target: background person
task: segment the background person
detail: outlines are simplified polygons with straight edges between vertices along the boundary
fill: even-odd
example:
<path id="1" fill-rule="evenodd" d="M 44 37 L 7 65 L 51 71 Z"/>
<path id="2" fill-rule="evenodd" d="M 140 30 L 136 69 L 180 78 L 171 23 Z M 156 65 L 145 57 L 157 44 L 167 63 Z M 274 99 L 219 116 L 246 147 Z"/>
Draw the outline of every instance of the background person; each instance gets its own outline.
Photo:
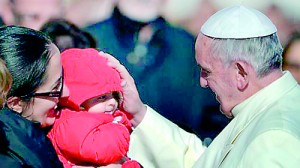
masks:
<path id="1" fill-rule="evenodd" d="M 42 26 L 40 30 L 41 31 L 45 33 L 49 36 L 59 49 L 62 53 L 65 49 L 74 48 L 83 48 L 81 49 L 88 48 L 96 48 L 96 41 L 93 36 L 89 33 L 81 29 L 74 24 L 64 19 L 51 19 Z"/>
<path id="2" fill-rule="evenodd" d="M 10 0 L 11 11 L 12 11 L 14 18 L 14 24 L 17 25 L 39 30 L 43 24 L 44 24 L 49 20 L 55 18 L 62 18 L 65 10 L 65 4 L 64 0 Z"/>

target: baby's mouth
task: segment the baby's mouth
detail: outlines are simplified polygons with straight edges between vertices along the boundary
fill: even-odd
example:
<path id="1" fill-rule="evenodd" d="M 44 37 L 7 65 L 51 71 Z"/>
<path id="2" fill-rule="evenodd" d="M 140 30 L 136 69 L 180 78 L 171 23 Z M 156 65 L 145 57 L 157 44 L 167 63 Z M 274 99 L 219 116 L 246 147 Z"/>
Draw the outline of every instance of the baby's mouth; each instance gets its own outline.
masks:
<path id="1" fill-rule="evenodd" d="M 113 114 L 115 112 L 111 111 L 106 111 L 103 113 L 109 114 Z"/>

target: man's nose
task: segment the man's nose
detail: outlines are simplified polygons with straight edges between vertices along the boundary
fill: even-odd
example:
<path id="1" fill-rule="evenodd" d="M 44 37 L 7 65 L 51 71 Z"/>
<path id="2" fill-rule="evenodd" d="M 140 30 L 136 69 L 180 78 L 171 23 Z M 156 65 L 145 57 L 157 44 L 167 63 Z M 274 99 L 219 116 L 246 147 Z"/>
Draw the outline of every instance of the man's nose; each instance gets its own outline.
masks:
<path id="1" fill-rule="evenodd" d="M 207 88 L 208 87 L 208 83 L 206 79 L 202 77 L 200 77 L 200 86 L 204 88 Z"/>

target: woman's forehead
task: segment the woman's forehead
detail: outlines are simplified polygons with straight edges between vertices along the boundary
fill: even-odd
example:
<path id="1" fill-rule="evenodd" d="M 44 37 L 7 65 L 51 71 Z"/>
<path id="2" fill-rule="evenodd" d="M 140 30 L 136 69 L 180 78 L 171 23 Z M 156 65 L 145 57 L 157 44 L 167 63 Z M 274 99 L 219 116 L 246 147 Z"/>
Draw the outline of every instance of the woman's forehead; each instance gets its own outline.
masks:
<path id="1" fill-rule="evenodd" d="M 55 82 L 56 84 L 58 80 L 60 80 L 62 73 L 62 66 L 61 62 L 60 53 L 57 47 L 53 44 L 52 43 L 49 47 L 50 53 L 50 58 L 49 63 L 47 67 L 46 74 L 47 72 L 47 80 L 48 84 L 46 85 L 55 85 Z"/>

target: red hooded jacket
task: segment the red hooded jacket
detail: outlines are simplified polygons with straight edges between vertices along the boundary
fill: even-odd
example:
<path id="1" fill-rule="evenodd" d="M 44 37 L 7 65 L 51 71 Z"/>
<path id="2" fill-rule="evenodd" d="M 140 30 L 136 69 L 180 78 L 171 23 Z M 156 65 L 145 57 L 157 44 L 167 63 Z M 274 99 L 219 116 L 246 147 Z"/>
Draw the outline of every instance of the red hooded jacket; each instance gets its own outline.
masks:
<path id="1" fill-rule="evenodd" d="M 70 96 L 64 104 L 67 108 L 62 109 L 60 116 L 57 119 L 48 135 L 52 142 L 60 159 L 63 163 L 65 167 L 71 167 L 74 165 L 87 165 L 100 166 L 119 162 L 125 158 L 126 160 L 122 166 L 128 168 L 140 168 L 137 162 L 129 160 L 126 156 L 129 146 L 130 135 L 131 129 L 131 125 L 127 117 L 124 112 L 117 110 L 113 115 L 102 113 L 89 113 L 85 111 L 75 111 L 70 109 L 79 109 L 79 105 L 86 100 L 91 98 L 115 91 L 122 93 L 121 80 L 117 71 L 107 65 L 107 60 L 103 57 L 99 56 L 98 51 L 94 49 L 70 49 L 63 52 L 61 56 L 64 71 L 65 83 L 68 87 L 70 91 Z M 121 121 L 115 122 L 114 119 L 117 116 L 121 116 Z"/>

